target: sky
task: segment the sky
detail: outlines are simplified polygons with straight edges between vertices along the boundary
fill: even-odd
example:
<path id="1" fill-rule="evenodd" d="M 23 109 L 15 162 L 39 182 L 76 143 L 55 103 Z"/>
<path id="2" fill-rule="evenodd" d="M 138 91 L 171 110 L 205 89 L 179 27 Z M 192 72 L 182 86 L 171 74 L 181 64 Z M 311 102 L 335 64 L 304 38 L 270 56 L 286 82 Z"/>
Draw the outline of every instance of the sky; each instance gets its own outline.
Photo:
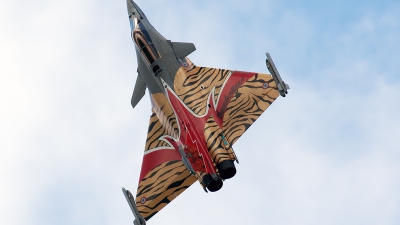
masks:
<path id="1" fill-rule="evenodd" d="M 189 56 L 195 65 L 266 73 L 265 52 L 270 52 L 283 79 L 291 88 L 287 97 L 278 99 L 241 138 L 233 147 L 240 161 L 237 176 L 225 182 L 221 191 L 206 194 L 197 182 L 147 223 L 152 224 L 178 225 L 223 224 L 400 224 L 400 218 L 400 43 L 400 1 L 327 1 L 249 0 L 245 1 L 137 0 L 138 4 L 158 31 L 172 41 L 193 42 L 198 49 Z M 0 224 L 14 225 L 25 224 L 132 224 L 133 216 L 121 191 L 121 186 L 134 191 L 137 187 L 150 112 L 150 103 L 148 93 L 133 111 L 130 100 L 137 74 L 136 54 L 130 36 L 130 30 L 125 1 L 96 1 L 0 0 Z"/>

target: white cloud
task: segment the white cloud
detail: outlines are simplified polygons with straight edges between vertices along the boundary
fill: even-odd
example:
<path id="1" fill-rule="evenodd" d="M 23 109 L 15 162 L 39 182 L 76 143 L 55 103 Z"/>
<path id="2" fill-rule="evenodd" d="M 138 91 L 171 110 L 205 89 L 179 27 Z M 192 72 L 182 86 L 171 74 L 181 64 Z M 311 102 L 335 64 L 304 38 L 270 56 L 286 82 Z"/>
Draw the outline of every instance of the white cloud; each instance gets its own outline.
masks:
<path id="1" fill-rule="evenodd" d="M 196 8 L 193 1 L 179 1 L 167 4 L 163 1 L 144 2 L 138 1 L 155 27 L 168 38 L 173 40 L 194 42 L 198 49 L 190 58 L 200 65 L 266 72 L 263 56 L 265 50 L 271 51 L 279 70 L 292 89 L 286 99 L 280 98 L 241 139 L 235 147 L 240 160 L 237 177 L 226 182 L 221 192 L 205 194 L 197 183 L 151 220 L 148 224 L 222 224 L 264 223 L 279 224 L 396 224 L 399 220 L 399 148 L 400 106 L 397 99 L 400 93 L 397 71 L 399 31 L 398 8 L 368 12 L 364 17 L 350 22 L 333 37 L 320 36 L 315 21 L 310 21 L 304 12 L 273 2 L 250 1 L 243 9 L 239 3 L 207 2 Z M 5 224 L 45 224 L 130 223 L 133 218 L 120 190 L 121 185 L 134 190 L 138 179 L 150 107 L 148 96 L 132 111 L 129 102 L 136 75 L 136 60 L 129 34 L 129 25 L 124 1 L 118 3 L 69 1 L 60 3 L 43 1 L 34 3 L 0 2 L 0 28 L 5 31 L 0 37 L 0 119 L 0 180 L 2 184 L 0 194 L 0 223 Z"/>

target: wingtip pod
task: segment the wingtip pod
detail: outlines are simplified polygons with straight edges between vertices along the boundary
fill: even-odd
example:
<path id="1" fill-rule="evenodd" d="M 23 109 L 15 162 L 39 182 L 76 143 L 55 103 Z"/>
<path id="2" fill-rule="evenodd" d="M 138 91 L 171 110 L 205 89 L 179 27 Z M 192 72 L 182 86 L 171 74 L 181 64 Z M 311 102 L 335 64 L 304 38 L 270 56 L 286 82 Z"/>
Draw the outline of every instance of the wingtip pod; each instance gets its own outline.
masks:
<path id="1" fill-rule="evenodd" d="M 290 89 L 289 85 L 284 82 L 281 77 L 269 53 L 267 51 L 266 56 L 267 56 L 266 63 L 267 67 L 271 74 L 277 86 L 279 92 L 282 97 L 285 97 L 288 92 L 288 89 Z"/>
<path id="2" fill-rule="evenodd" d="M 136 206 L 135 200 L 134 200 L 133 196 L 129 190 L 127 190 L 123 187 L 122 186 L 122 191 L 128 203 L 135 218 L 134 222 L 133 220 L 134 225 L 146 225 L 146 222 L 139 212 Z"/>

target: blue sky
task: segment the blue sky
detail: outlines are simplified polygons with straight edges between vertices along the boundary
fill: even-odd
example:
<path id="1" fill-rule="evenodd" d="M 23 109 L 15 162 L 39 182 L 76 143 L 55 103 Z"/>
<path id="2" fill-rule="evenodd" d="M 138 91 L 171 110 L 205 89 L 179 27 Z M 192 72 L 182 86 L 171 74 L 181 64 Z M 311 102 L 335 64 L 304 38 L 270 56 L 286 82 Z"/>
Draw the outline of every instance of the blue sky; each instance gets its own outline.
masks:
<path id="1" fill-rule="evenodd" d="M 196 65 L 266 73 L 265 52 L 270 52 L 283 78 L 292 87 L 287 97 L 278 99 L 234 146 L 240 162 L 235 178 L 227 181 L 219 192 L 206 194 L 197 183 L 150 220 L 150 224 L 399 224 L 400 220 L 400 116 L 400 3 L 396 1 L 256 1 L 212 1 L 208 0 L 142 1 L 138 3 L 152 23 L 167 39 L 196 43 L 197 50 L 189 56 Z M 136 189 L 150 112 L 150 105 L 147 94 L 134 111 L 129 104 L 136 77 L 136 57 L 131 39 L 125 1 L 21 1 L 0 1 L 0 184 L 0 224 L 129 224 L 134 219 L 119 188 Z"/>

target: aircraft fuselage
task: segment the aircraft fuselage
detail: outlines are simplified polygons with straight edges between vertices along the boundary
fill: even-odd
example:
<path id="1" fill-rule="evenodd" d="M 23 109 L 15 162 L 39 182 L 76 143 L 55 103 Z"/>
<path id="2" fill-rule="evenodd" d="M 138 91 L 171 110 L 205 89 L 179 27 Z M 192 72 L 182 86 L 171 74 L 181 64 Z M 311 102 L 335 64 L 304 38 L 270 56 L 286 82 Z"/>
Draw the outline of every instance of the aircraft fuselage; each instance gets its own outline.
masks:
<path id="1" fill-rule="evenodd" d="M 134 108 L 145 94 L 145 89 L 149 90 L 152 107 L 138 188 L 135 200 L 131 192 L 122 189 L 135 217 L 135 225 L 143 225 L 154 215 L 197 180 L 206 191 L 214 192 L 220 190 L 223 185 L 223 181 L 232 178 L 236 173 L 236 168 L 234 162 L 238 160 L 232 146 L 276 99 L 280 95 L 285 97 L 289 86 L 283 82 L 269 54 L 267 52 L 267 67 L 271 74 L 266 74 L 196 66 L 186 57 L 196 49 L 193 43 L 175 42 L 166 39 L 151 25 L 146 16 L 133 0 L 127 0 L 128 13 L 131 30 L 131 36 L 134 43 L 137 57 L 138 66 L 137 70 L 138 74 L 131 101 Z"/>
<path id="2" fill-rule="evenodd" d="M 138 64 L 138 74 L 150 91 L 152 107 L 160 121 L 168 121 L 165 127 L 172 127 L 177 122 L 178 128 L 173 138 L 165 137 L 163 140 L 168 142 L 176 149 L 178 149 L 184 163 L 193 174 L 198 170 L 207 172 L 201 175 L 200 182 L 203 182 L 203 176 L 209 173 L 207 183 L 212 183 L 216 180 L 218 183 L 217 188 L 219 189 L 222 184 L 217 174 L 214 163 L 210 156 L 204 134 L 204 125 L 206 124 L 208 117 L 200 117 L 192 115 L 184 104 L 182 104 L 175 92 L 174 81 L 177 73 L 183 67 L 187 67 L 193 63 L 185 56 L 195 50 L 194 45 L 190 43 L 172 42 L 163 37 L 150 23 L 140 8 L 132 0 L 127 0 L 128 6 L 128 12 L 131 29 L 131 36 L 135 46 Z M 176 116 L 176 121 L 169 121 L 167 117 L 170 116 L 165 112 L 165 108 L 171 108 Z M 168 98 L 157 97 L 159 93 Z M 190 160 L 196 155 L 199 160 Z M 188 159 L 187 155 L 193 156 Z M 166 100 L 170 103 L 165 104 Z M 147 172 L 144 169 L 143 174 Z"/>
<path id="3" fill-rule="evenodd" d="M 127 0 L 128 4 L 128 11 L 131 28 L 131 36 L 135 46 L 137 55 L 139 74 L 149 89 L 149 93 L 156 93 L 165 92 L 160 78 L 161 78 L 171 87 L 173 87 L 173 80 L 178 70 L 181 66 L 179 60 L 175 55 L 171 42 L 162 36 L 150 23 L 143 12 L 141 10 L 133 1 Z"/>

